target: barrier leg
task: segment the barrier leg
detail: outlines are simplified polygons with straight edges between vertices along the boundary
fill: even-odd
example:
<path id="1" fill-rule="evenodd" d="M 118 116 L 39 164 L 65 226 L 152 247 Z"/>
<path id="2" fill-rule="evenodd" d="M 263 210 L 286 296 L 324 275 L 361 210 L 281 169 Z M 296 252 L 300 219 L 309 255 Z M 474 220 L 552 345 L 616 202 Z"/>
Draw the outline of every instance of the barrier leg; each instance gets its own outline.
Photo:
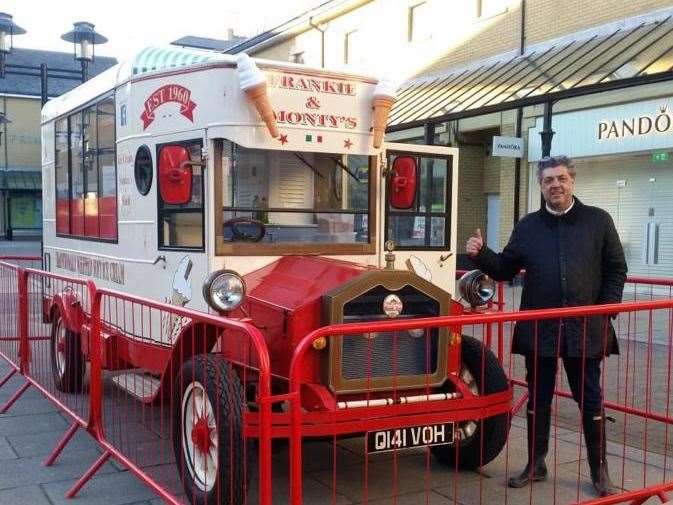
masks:
<path id="1" fill-rule="evenodd" d="M 58 458 L 65 447 L 73 437 L 80 425 L 76 420 L 70 427 L 48 457 L 44 462 L 44 466 L 51 466 L 56 460 Z"/>
<path id="2" fill-rule="evenodd" d="M 0 414 L 6 413 L 11 407 L 22 395 L 26 391 L 30 385 L 30 382 L 25 382 L 7 401 L 0 409 Z"/>
<path id="3" fill-rule="evenodd" d="M 16 374 L 17 370 L 14 368 L 12 368 L 8 374 L 0 380 L 0 388 L 1 388 Z"/>
<path id="4" fill-rule="evenodd" d="M 526 403 L 528 399 L 528 391 L 526 391 L 519 400 L 512 408 L 511 411 L 511 415 L 516 415 Z"/>
<path id="5" fill-rule="evenodd" d="M 111 455 L 110 451 L 106 450 L 92 466 L 87 471 L 74 485 L 65 495 L 68 499 L 74 498 L 81 489 L 97 472 L 102 466 L 108 460 Z"/>

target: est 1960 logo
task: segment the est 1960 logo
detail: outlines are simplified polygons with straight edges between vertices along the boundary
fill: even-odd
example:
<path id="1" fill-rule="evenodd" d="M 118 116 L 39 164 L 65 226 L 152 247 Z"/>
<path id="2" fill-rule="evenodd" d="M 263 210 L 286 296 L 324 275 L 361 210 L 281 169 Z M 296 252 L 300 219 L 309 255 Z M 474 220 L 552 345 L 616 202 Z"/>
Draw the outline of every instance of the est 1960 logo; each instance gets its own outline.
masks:
<path id="1" fill-rule="evenodd" d="M 144 131 L 155 119 L 155 111 L 164 104 L 172 102 L 179 103 L 181 107 L 179 113 L 186 118 L 193 122 L 193 112 L 197 104 L 191 100 L 191 91 L 187 88 L 174 84 L 170 84 L 163 86 L 152 93 L 144 102 L 144 109 L 141 115 Z"/>

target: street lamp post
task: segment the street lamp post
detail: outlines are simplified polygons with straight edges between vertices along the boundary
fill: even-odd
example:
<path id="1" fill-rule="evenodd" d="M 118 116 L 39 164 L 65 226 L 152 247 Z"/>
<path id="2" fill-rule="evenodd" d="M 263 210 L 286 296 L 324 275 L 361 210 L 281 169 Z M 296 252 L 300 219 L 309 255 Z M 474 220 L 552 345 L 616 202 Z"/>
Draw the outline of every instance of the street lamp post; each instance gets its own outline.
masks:
<path id="1" fill-rule="evenodd" d="M 106 43 L 108 39 L 95 31 L 93 23 L 83 21 L 79 22 L 75 22 L 73 30 L 63 35 L 62 40 L 73 43 L 74 49 L 74 58 L 81 63 L 82 81 L 88 80 L 88 67 L 89 63 L 93 62 L 95 56 L 94 45 Z"/>
<path id="2" fill-rule="evenodd" d="M 6 56 L 11 52 L 13 43 L 13 36 L 26 33 L 24 29 L 15 24 L 11 15 L 0 12 L 0 78 L 5 78 L 5 64 Z"/>
<path id="3" fill-rule="evenodd" d="M 8 75 L 14 75 L 32 77 L 40 80 L 40 86 L 41 102 L 43 106 L 48 100 L 48 78 L 85 82 L 88 78 L 88 66 L 94 59 L 94 45 L 107 42 L 106 38 L 95 31 L 93 23 L 83 22 L 74 23 L 74 29 L 62 36 L 63 40 L 74 43 L 74 59 L 81 62 L 81 71 L 71 69 L 48 67 L 46 63 L 36 66 L 7 63 L 7 57 L 13 50 L 13 36 L 26 33 L 24 29 L 14 23 L 12 16 L 6 13 L 0 12 L 0 79 L 4 79 Z M 0 206 L 4 205 L 6 236 L 10 241 L 12 238 L 12 232 L 9 199 L 9 191 L 5 189 Z M 5 124 L 12 122 L 4 116 L 6 111 L 1 111 L 0 116 L 0 142 L 2 133 L 5 133 Z M 7 159 L 2 170 L 7 171 Z"/>

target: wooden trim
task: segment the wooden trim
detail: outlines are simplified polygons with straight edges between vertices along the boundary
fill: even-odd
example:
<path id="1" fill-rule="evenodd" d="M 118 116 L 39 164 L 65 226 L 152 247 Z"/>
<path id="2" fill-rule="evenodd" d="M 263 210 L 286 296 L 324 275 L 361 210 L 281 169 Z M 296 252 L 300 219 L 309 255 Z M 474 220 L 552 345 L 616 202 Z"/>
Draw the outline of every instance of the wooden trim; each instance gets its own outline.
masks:
<path id="1" fill-rule="evenodd" d="M 273 256 L 296 255 L 359 255 L 374 254 L 376 251 L 376 244 L 370 243 L 354 243 L 350 244 L 336 243 L 326 243 L 322 244 L 308 243 L 277 243 L 273 244 L 257 243 L 225 243 L 222 236 L 217 236 L 216 245 L 216 255 L 243 256 Z"/>

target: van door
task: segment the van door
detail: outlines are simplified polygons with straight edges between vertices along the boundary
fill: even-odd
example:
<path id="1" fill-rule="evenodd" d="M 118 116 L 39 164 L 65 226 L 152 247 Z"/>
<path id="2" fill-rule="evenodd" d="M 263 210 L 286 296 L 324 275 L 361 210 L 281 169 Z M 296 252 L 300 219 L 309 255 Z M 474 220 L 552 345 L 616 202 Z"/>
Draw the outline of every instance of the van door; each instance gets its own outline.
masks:
<path id="1" fill-rule="evenodd" d="M 455 286 L 458 149 L 449 147 L 386 143 L 382 206 L 381 214 L 384 218 L 382 232 L 381 263 L 385 265 L 385 242 L 390 241 L 394 242 L 397 269 L 407 268 L 453 294 Z"/>

